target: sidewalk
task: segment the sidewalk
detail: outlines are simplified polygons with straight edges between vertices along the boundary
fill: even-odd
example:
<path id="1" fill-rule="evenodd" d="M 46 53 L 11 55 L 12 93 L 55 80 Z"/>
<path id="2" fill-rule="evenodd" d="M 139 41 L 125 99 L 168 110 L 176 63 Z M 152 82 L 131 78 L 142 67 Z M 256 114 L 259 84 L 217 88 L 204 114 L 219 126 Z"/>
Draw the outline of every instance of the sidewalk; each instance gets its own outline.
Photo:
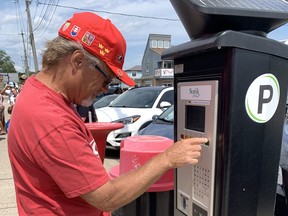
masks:
<path id="1" fill-rule="evenodd" d="M 18 215 L 16 203 L 16 199 L 15 195 L 13 178 L 10 163 L 8 156 L 7 141 L 7 135 L 0 135 L 0 215 L 3 216 L 16 216 Z"/>

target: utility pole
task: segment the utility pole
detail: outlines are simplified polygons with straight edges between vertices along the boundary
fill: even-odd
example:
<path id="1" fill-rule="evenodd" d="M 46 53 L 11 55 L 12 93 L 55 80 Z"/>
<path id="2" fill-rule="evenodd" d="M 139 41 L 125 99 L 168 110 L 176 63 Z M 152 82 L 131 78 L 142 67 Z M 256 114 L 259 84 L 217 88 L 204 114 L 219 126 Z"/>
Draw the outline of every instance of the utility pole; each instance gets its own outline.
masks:
<path id="1" fill-rule="evenodd" d="M 26 5 L 26 9 L 28 21 L 29 30 L 30 34 L 30 39 L 32 50 L 34 62 L 35 72 L 38 72 L 39 68 L 38 70 L 38 62 L 37 57 L 35 44 L 34 39 L 32 24 L 30 12 L 29 3 L 30 3 L 29 0 L 25 0 Z"/>
<path id="2" fill-rule="evenodd" d="M 24 38 L 24 34 L 22 30 L 21 33 L 24 49 L 24 59 L 25 69 L 25 73 L 27 76 L 28 78 L 29 74 L 29 69 L 27 55 L 25 43 Z"/>

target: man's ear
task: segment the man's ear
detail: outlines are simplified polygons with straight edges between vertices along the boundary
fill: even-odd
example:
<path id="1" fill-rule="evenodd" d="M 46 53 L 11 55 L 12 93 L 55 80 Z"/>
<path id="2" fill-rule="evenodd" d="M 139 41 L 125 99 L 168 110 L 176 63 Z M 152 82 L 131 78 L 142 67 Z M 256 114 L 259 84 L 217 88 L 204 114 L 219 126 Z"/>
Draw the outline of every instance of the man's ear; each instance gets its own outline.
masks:
<path id="1" fill-rule="evenodd" d="M 83 64 L 83 62 L 85 58 L 83 52 L 79 50 L 77 50 L 73 52 L 71 56 L 71 64 L 72 66 L 75 71 L 79 69 Z"/>

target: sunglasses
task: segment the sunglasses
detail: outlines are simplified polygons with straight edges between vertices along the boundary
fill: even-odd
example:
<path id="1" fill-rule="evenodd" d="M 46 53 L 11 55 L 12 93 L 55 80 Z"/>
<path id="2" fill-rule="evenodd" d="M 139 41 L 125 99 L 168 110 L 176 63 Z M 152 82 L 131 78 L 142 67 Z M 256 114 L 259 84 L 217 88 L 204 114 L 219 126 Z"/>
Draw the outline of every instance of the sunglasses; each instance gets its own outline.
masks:
<path id="1" fill-rule="evenodd" d="M 112 79 L 97 65 L 93 66 L 106 78 L 105 87 L 107 87 L 112 83 Z"/>

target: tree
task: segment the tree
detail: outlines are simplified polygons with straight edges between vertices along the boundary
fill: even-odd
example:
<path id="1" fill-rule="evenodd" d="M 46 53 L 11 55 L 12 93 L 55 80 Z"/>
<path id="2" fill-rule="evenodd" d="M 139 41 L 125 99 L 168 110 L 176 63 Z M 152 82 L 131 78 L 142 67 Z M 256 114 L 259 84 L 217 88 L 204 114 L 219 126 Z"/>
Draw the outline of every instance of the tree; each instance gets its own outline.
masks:
<path id="1" fill-rule="evenodd" d="M 7 55 L 5 51 L 1 50 L 0 51 L 0 72 L 3 73 L 16 73 L 16 70 L 14 66 L 14 62 L 12 61 L 10 56 Z"/>

